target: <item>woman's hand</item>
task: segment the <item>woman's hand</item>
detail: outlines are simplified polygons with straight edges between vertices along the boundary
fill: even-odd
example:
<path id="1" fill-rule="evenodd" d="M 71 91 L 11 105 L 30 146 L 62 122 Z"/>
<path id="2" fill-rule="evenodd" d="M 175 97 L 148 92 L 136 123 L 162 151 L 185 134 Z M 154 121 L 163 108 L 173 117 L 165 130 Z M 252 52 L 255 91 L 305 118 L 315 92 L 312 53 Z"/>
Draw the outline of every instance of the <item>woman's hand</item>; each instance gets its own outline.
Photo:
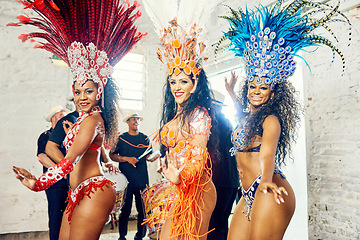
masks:
<path id="1" fill-rule="evenodd" d="M 277 184 L 274 183 L 270 181 L 264 181 L 262 179 L 259 185 L 258 190 L 266 194 L 269 192 L 274 194 L 274 198 L 277 203 L 279 204 L 284 202 L 283 194 L 288 195 L 288 194 L 284 187 L 278 187 Z"/>
<path id="2" fill-rule="evenodd" d="M 73 124 L 73 123 L 67 120 L 65 120 L 61 123 L 63 124 L 63 128 L 66 134 L 68 133 L 68 131 L 72 128 Z"/>
<path id="3" fill-rule="evenodd" d="M 233 93 L 235 93 L 234 90 L 235 85 L 238 79 L 238 76 L 236 76 L 234 71 L 231 71 L 231 77 L 230 82 L 228 82 L 226 76 L 225 79 L 225 87 L 227 91 L 228 91 L 230 95 Z"/>
<path id="4" fill-rule="evenodd" d="M 183 170 L 184 170 L 185 166 L 185 165 L 179 168 L 177 166 L 176 161 L 172 155 L 167 152 L 166 151 L 166 156 L 168 164 L 166 165 L 164 161 L 162 161 L 162 170 L 166 178 L 170 181 L 175 184 L 180 184 L 180 175 Z"/>
<path id="5" fill-rule="evenodd" d="M 232 99 L 235 105 L 235 107 L 238 112 L 241 111 L 241 105 L 240 101 L 237 96 L 234 90 L 236 82 L 237 82 L 238 78 L 238 76 L 236 76 L 234 71 L 231 71 L 231 77 L 230 82 L 228 82 L 226 76 L 225 79 L 225 87 Z"/>
<path id="6" fill-rule="evenodd" d="M 109 173 L 111 173 L 115 174 L 121 171 L 115 166 L 114 166 L 112 162 L 106 162 L 108 163 L 104 163 L 104 165 L 108 170 Z"/>
<path id="7" fill-rule="evenodd" d="M 19 179 L 22 184 L 30 189 L 35 189 L 35 185 L 37 180 L 36 177 L 26 170 L 22 168 L 18 168 L 14 166 L 13 165 L 13 170 L 16 175 L 15 175 L 17 179 Z"/>

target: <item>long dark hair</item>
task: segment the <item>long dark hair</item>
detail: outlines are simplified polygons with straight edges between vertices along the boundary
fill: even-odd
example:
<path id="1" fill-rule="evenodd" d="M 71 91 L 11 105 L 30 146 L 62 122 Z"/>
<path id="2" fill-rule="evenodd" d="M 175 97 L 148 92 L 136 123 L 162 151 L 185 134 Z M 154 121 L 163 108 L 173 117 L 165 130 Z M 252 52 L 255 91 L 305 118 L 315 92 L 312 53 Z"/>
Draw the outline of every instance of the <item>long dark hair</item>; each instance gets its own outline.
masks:
<path id="1" fill-rule="evenodd" d="M 105 85 L 103 97 L 104 97 L 104 107 L 101 107 L 102 99 L 99 100 L 99 105 L 102 111 L 101 115 L 104 121 L 105 131 L 105 141 L 110 142 L 116 142 L 118 135 L 118 118 L 120 115 L 119 98 L 120 100 L 120 91 L 118 86 L 112 78 L 109 78 L 106 85 Z"/>
<path id="2" fill-rule="evenodd" d="M 290 158 L 292 158 L 291 153 L 291 142 L 296 140 L 297 132 L 297 124 L 300 120 L 300 116 L 302 112 L 300 104 L 296 98 L 296 90 L 290 82 L 277 83 L 273 91 L 274 96 L 261 106 L 252 114 L 243 111 L 247 108 L 248 100 L 248 94 L 249 82 L 245 80 L 245 82 L 240 92 L 240 99 L 242 106 L 242 108 L 238 114 L 239 120 L 241 120 L 245 127 L 244 139 L 247 146 L 248 146 L 255 135 L 262 135 L 262 125 L 266 117 L 270 115 L 276 116 L 279 120 L 281 127 L 281 131 L 275 155 L 275 162 L 279 167 L 284 164 L 285 156 L 289 153 Z"/>
<path id="3" fill-rule="evenodd" d="M 186 119 L 188 119 L 197 107 L 204 107 L 208 112 L 211 119 L 213 125 L 216 120 L 215 113 L 212 103 L 213 95 L 214 97 L 212 90 L 210 89 L 208 80 L 204 70 L 202 69 L 197 76 L 198 81 L 196 89 L 190 96 L 186 101 L 182 108 L 180 121 L 182 127 L 184 126 Z M 174 97 L 171 92 L 170 82 L 167 80 L 163 88 L 163 104 L 160 126 L 161 127 L 159 133 L 160 133 L 163 126 L 174 118 L 177 112 L 177 105 Z M 189 75 L 193 83 L 194 83 L 193 75 Z M 162 146 L 162 154 L 164 154 L 164 146 Z M 166 78 L 169 79 L 170 75 Z"/>
<path id="4" fill-rule="evenodd" d="M 213 111 L 211 107 L 212 105 L 213 93 L 209 86 L 209 81 L 208 83 L 207 77 L 203 69 L 202 69 L 197 76 L 198 81 L 196 89 L 190 96 L 186 101 L 182 109 L 181 116 L 181 120 L 185 120 L 186 118 L 190 116 L 193 111 L 198 107 L 204 107 L 208 112 L 213 122 Z M 167 81 L 163 88 L 163 106 L 162 115 L 160 123 L 161 127 L 164 125 L 175 117 L 177 110 L 177 105 L 174 97 L 171 92 L 171 89 L 169 81 Z M 193 75 L 189 75 L 193 83 L 194 83 Z M 182 121 L 182 126 L 186 122 Z M 167 79 L 169 79 L 169 75 Z"/>

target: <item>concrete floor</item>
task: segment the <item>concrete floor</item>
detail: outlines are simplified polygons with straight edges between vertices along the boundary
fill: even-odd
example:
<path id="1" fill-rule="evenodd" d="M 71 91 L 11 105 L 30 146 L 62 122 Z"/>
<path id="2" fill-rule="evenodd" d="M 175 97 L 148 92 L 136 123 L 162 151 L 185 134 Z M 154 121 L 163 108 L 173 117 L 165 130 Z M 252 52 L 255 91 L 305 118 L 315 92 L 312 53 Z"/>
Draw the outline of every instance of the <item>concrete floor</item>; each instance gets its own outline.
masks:
<path id="1" fill-rule="evenodd" d="M 31 232 L 23 233 L 1 234 L 0 236 L 0 240 L 22 240 L 26 239 L 31 240 L 47 240 L 49 239 L 47 230 L 43 232 Z M 119 237 L 118 229 L 116 226 L 114 229 L 110 229 L 111 224 L 107 224 L 104 228 L 102 233 L 100 237 L 100 240 L 117 240 Z M 136 233 L 136 220 L 131 220 L 130 222 L 129 220 L 127 240 L 133 240 Z M 146 237 L 145 236 L 144 240 L 150 240 L 150 238 Z"/>
<path id="2" fill-rule="evenodd" d="M 100 240 L 117 240 L 119 237 L 118 229 L 116 226 L 114 229 L 110 229 L 110 224 L 106 224 L 104 228 L 102 233 L 100 237 Z M 127 237 L 126 235 L 127 240 L 133 240 L 135 236 L 137 228 L 137 221 L 135 220 L 130 220 L 128 226 L 128 232 Z M 150 238 L 146 237 L 142 239 L 145 240 L 150 240 Z"/>

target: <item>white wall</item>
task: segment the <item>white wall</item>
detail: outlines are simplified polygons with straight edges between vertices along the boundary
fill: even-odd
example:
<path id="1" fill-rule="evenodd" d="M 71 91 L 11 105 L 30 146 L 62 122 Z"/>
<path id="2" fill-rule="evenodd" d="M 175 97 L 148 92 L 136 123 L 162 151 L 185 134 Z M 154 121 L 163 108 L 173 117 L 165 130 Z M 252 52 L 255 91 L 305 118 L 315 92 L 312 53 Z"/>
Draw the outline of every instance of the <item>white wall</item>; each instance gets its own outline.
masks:
<path id="1" fill-rule="evenodd" d="M 331 49 L 324 47 L 320 48 L 316 53 L 305 56 L 312 70 L 312 77 L 305 68 L 305 89 L 306 125 L 308 185 L 309 225 L 309 239 L 333 239 L 344 240 L 360 238 L 360 179 L 359 175 L 360 163 L 360 80 L 359 76 L 360 72 L 360 9 L 356 8 L 346 12 L 353 25 L 351 40 L 348 48 L 348 29 L 341 24 L 337 24 L 333 30 L 339 37 L 339 48 L 343 52 L 346 62 L 346 71 L 342 73 L 340 58 L 336 55 L 333 63 L 331 63 L 332 56 Z"/>
<path id="2" fill-rule="evenodd" d="M 37 162 L 36 153 L 36 144 L 38 136 L 51 126 L 43 119 L 50 108 L 59 104 L 65 105 L 68 83 L 68 69 L 54 66 L 50 64 L 51 54 L 41 50 L 33 50 L 34 44 L 27 43 L 23 44 L 16 38 L 27 29 L 4 27 L 9 21 L 16 21 L 15 17 L 21 12 L 21 5 L 14 1 L 7 1 L 1 0 L 0 5 L 0 71 L 1 75 L 0 82 L 0 99 L 2 103 L 0 109 L 0 117 L 1 121 L 0 128 L 0 174 L 1 178 L 0 185 L 0 197 L 1 201 L 0 212 L 0 233 L 24 231 L 37 231 L 47 229 L 47 206 L 44 192 L 38 193 L 31 192 L 25 188 L 16 180 L 12 171 L 12 165 L 24 167 L 32 171 L 37 176 L 42 173 L 42 166 Z"/>

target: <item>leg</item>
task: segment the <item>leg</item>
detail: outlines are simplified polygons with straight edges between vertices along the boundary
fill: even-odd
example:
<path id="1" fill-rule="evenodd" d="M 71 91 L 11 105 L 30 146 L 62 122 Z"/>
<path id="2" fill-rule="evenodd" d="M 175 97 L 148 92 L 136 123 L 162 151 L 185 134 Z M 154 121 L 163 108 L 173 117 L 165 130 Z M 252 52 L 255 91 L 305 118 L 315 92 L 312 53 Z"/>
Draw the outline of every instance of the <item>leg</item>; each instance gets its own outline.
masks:
<path id="1" fill-rule="evenodd" d="M 137 222 L 137 232 L 135 236 L 135 239 L 142 239 L 146 234 L 146 225 L 144 224 L 142 224 L 144 220 L 144 206 L 142 198 L 140 192 L 142 189 L 140 188 L 136 188 L 138 189 L 134 192 L 135 198 L 136 208 L 138 213 Z"/>
<path id="2" fill-rule="evenodd" d="M 121 240 L 127 239 L 124 237 L 127 235 L 128 221 L 131 211 L 132 206 L 133 194 L 133 189 L 132 187 L 128 187 L 125 191 L 125 195 L 124 204 L 122 208 L 121 207 L 121 212 L 119 216 L 119 223 L 118 227 L 119 231 L 120 239 Z"/>
<path id="3" fill-rule="evenodd" d="M 237 205 L 233 215 L 232 218 L 229 229 L 228 236 L 227 240 L 247 240 L 249 239 L 250 227 L 250 222 L 247 218 L 243 212 L 245 203 L 245 199 L 241 198 Z"/>
<path id="4" fill-rule="evenodd" d="M 228 219 L 232 209 L 233 203 L 237 194 L 237 188 L 228 188 L 216 187 L 217 196 L 217 200 L 216 205 L 211 217 L 209 225 L 209 230 L 216 229 L 208 234 L 207 239 L 210 240 L 226 240 L 228 232 Z"/>
<path id="5" fill-rule="evenodd" d="M 62 220 L 61 227 L 59 235 L 59 240 L 69 240 L 70 238 L 70 225 L 68 221 L 68 215 L 70 214 L 64 213 Z"/>
<path id="6" fill-rule="evenodd" d="M 278 174 L 274 174 L 273 181 L 279 186 L 283 186 L 289 194 L 288 196 L 284 195 L 285 203 L 277 204 L 275 201 L 272 193 L 265 194 L 261 192 L 257 191 L 255 195 L 255 198 L 251 215 L 251 223 L 250 238 L 255 240 L 259 239 L 280 240 L 283 236 L 290 221 L 293 215 L 295 208 L 295 198 L 294 193 L 290 185 L 286 180 L 281 178 Z"/>
<path id="7" fill-rule="evenodd" d="M 108 219 L 111 212 L 113 208 L 115 202 L 116 194 L 114 187 L 109 185 L 102 188 L 104 190 L 98 189 L 93 193 L 89 199 L 86 195 L 75 208 L 72 217 L 70 228 L 70 236 L 69 240 L 98 240 L 105 224 Z"/>
<path id="8" fill-rule="evenodd" d="M 171 227 L 171 218 L 167 218 L 167 219 L 163 225 L 158 231 L 160 231 L 159 237 L 160 235 L 160 240 L 165 240 L 170 239 Z M 172 208 L 170 211 L 171 212 Z"/>
<path id="9" fill-rule="evenodd" d="M 46 194 L 48 202 L 48 206 L 49 226 L 49 234 L 50 240 L 57 240 L 59 239 L 59 235 L 62 219 L 63 214 L 66 206 L 67 188 L 51 188 L 47 190 L 46 189 Z"/>
<path id="10" fill-rule="evenodd" d="M 198 219 L 196 225 L 196 229 L 199 229 L 199 232 L 195 233 L 196 234 L 200 235 L 200 236 L 205 234 L 208 232 L 210 219 L 216 204 L 216 192 L 214 184 L 210 180 L 205 186 L 205 190 L 207 190 L 203 192 L 202 199 L 198 199 L 198 201 L 202 202 L 202 204 L 200 204 L 201 208 L 198 214 Z M 204 236 L 200 238 L 198 239 L 200 240 L 205 240 L 207 239 L 207 235 Z"/>

